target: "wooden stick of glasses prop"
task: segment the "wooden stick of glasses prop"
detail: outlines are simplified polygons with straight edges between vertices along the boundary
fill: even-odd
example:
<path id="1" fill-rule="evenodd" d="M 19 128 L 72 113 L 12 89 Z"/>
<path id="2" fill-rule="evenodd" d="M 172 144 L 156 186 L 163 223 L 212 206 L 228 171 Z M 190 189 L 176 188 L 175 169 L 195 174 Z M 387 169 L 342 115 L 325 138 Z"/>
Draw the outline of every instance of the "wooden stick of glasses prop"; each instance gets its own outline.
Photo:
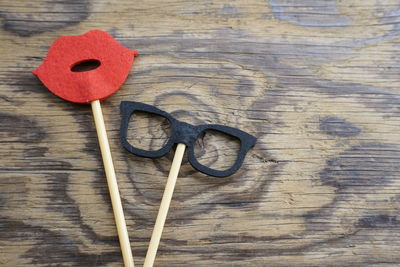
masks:
<path id="1" fill-rule="evenodd" d="M 124 47 L 114 40 L 110 34 L 99 30 L 92 30 L 82 35 L 76 36 L 63 36 L 56 39 L 51 46 L 43 63 L 33 72 L 51 92 L 65 100 L 76 103 L 90 103 L 92 108 L 96 128 L 106 176 L 123 258 L 125 266 L 134 267 L 132 254 L 125 220 L 113 163 L 101 108 L 100 101 L 117 91 L 126 79 L 134 59 L 138 52 Z"/>
<path id="2" fill-rule="evenodd" d="M 164 192 L 154 227 L 144 263 L 144 267 L 148 267 L 153 266 L 164 226 L 168 212 L 176 182 L 185 150 L 186 145 L 182 143 L 178 143 L 176 149 Z"/>
<path id="3" fill-rule="evenodd" d="M 212 124 L 195 126 L 175 119 L 169 114 L 155 107 L 143 103 L 123 101 L 120 106 L 122 115 L 120 134 L 121 144 L 130 152 L 139 156 L 151 158 L 158 158 L 163 156 L 171 150 L 174 144 L 178 144 L 169 174 L 154 228 L 145 260 L 144 267 L 149 267 L 153 266 L 172 197 L 177 178 L 186 146 L 187 146 L 188 158 L 191 165 L 197 170 L 208 175 L 216 177 L 225 177 L 231 175 L 239 169 L 249 149 L 255 145 L 256 141 L 255 137 L 247 133 L 237 129 L 221 125 Z M 196 158 L 194 152 L 194 146 L 197 139 L 207 130 L 217 131 L 234 138 L 240 141 L 240 149 L 236 161 L 229 169 L 223 170 L 216 170 L 201 164 Z M 165 146 L 158 150 L 154 151 L 149 151 L 137 148 L 131 145 L 127 139 L 128 127 L 131 116 L 136 112 L 147 113 L 150 115 L 157 115 L 166 118 L 172 126 L 172 134 Z"/>

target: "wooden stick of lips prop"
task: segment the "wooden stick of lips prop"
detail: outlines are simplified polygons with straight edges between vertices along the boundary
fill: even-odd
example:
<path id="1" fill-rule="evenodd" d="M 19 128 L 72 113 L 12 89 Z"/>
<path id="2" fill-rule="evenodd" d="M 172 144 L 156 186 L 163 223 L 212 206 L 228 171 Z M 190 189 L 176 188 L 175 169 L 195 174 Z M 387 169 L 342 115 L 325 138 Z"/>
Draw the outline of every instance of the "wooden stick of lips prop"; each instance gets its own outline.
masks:
<path id="1" fill-rule="evenodd" d="M 104 166 L 112 204 L 119 239 L 125 266 L 134 266 L 132 254 L 122 206 L 108 140 L 101 108 L 100 101 L 108 97 L 118 90 L 127 78 L 135 56 L 139 53 L 121 45 L 108 33 L 98 30 L 92 30 L 82 35 L 76 36 L 64 36 L 57 38 L 51 46 L 43 63 L 33 72 L 51 92 L 67 101 L 78 103 L 91 104 Z M 91 66 L 92 70 L 82 71 L 85 65 Z"/>

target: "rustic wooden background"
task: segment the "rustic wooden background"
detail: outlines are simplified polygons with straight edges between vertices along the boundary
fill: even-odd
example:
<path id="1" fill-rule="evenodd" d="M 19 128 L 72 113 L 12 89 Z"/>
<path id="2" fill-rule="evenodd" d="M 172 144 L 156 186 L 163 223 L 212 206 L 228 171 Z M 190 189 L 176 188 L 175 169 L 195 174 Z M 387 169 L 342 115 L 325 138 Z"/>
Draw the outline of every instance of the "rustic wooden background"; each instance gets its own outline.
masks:
<path id="1" fill-rule="evenodd" d="M 400 4 L 398 0 L 309 0 L 163 1 L 91 0 L 21 1 L 1 0 L 0 5 L 1 28 L 0 44 L 0 266 L 122 266 L 122 261 L 90 107 L 66 102 L 52 95 L 30 72 L 40 64 L 53 40 L 62 35 L 78 35 L 95 28 L 107 31 L 126 47 L 140 51 L 130 76 L 120 91 L 102 103 L 136 264 L 142 265 L 172 156 L 157 160 L 139 158 L 125 152 L 118 141 L 120 100 L 134 100 L 156 105 L 183 120 L 195 123 L 221 123 L 246 130 L 259 138 L 256 147 L 249 153 L 241 170 L 230 179 L 216 180 L 197 173 L 185 162 L 182 168 L 156 262 L 158 266 L 400 266 L 400 164 Z M 205 141 L 204 147 L 216 145 Z"/>

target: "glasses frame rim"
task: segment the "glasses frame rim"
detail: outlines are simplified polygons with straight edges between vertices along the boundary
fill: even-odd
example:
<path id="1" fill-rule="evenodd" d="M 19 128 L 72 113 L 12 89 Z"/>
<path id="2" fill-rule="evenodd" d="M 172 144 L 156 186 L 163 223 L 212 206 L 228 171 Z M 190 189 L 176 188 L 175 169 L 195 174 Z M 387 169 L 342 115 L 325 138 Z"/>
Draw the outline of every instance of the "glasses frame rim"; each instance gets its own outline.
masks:
<path id="1" fill-rule="evenodd" d="M 207 175 L 218 177 L 226 177 L 231 175 L 237 171 L 241 166 L 248 151 L 255 145 L 256 141 L 255 137 L 241 130 L 227 126 L 218 124 L 211 124 L 193 125 L 176 119 L 170 114 L 151 105 L 133 101 L 122 101 L 120 105 L 121 114 L 122 116 L 120 128 L 120 140 L 124 148 L 131 153 L 138 156 L 150 158 L 159 158 L 165 156 L 172 148 L 177 143 L 183 143 L 187 146 L 188 160 L 192 167 L 198 171 Z M 240 141 L 240 146 L 238 154 L 235 161 L 231 167 L 225 170 L 219 170 L 208 167 L 199 162 L 194 153 L 196 140 L 208 130 L 211 130 L 223 133 Z M 157 115 L 166 118 L 169 122 L 171 126 L 171 134 L 168 140 L 164 146 L 157 150 L 145 150 L 132 146 L 127 139 L 129 120 L 135 111 L 144 112 Z M 177 130 L 185 127 L 185 130 L 189 131 L 189 137 L 182 137 Z"/>

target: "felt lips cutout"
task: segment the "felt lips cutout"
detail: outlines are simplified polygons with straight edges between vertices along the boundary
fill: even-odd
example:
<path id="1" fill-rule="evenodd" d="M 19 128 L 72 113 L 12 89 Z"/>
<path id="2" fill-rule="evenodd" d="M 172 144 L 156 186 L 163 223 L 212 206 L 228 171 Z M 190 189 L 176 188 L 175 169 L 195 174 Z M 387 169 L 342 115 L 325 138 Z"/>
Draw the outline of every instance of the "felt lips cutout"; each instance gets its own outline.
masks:
<path id="1" fill-rule="evenodd" d="M 63 36 L 56 39 L 49 49 L 48 54 L 43 63 L 33 72 L 52 93 L 66 100 L 77 103 L 89 103 L 95 100 L 103 100 L 118 90 L 126 79 L 128 75 L 135 56 L 139 54 L 137 51 L 129 49 L 121 45 L 109 34 L 103 31 L 97 30 L 92 30 L 82 35 L 76 36 Z M 98 67 L 89 71 L 79 72 L 72 71 L 74 67 L 85 62 L 96 63 Z"/>

